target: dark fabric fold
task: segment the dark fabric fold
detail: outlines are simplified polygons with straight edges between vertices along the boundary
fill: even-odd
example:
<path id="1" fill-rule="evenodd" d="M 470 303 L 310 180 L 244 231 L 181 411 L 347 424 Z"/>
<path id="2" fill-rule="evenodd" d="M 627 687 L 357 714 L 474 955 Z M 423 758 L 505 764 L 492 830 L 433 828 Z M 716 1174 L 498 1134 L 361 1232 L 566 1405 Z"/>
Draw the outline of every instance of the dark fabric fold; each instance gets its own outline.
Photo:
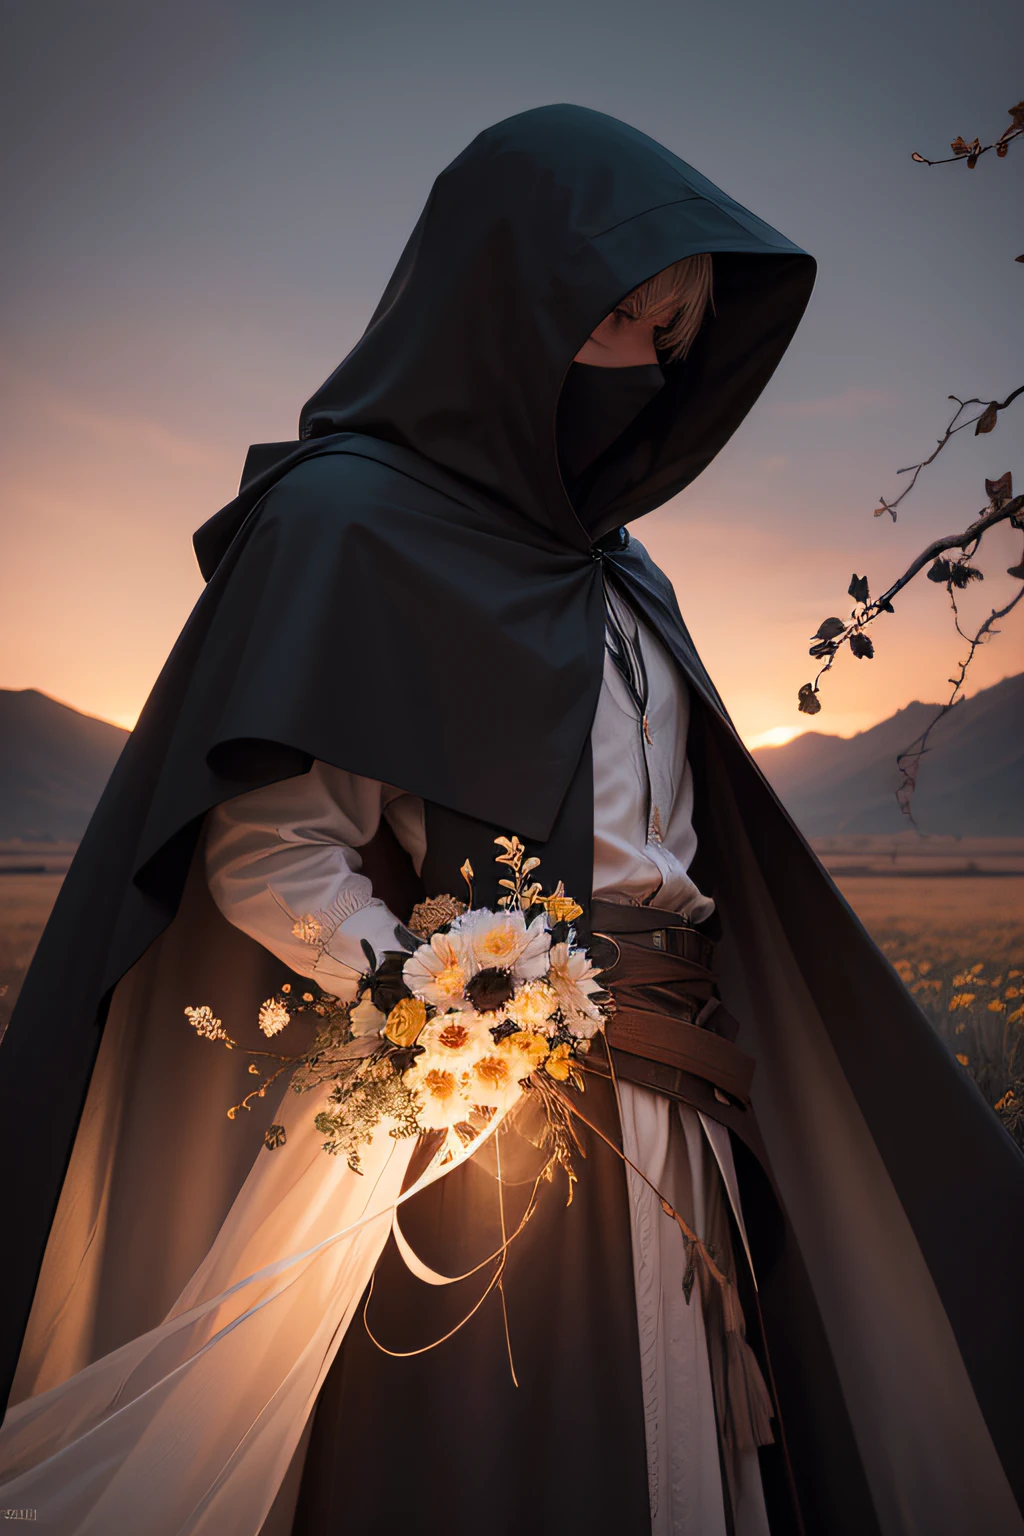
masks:
<path id="1" fill-rule="evenodd" d="M 1020 1352 L 1022 1159 L 828 879 L 745 751 L 683 625 L 669 582 L 621 527 L 687 487 L 734 432 L 781 360 L 809 296 L 814 262 L 660 145 L 604 115 L 562 105 L 524 114 L 485 132 L 441 175 L 363 339 L 304 408 L 298 441 L 253 454 L 241 494 L 198 532 L 195 547 L 208 584 L 162 671 L 73 862 L 0 1048 L 0 1223 L 7 1245 L 0 1273 L 0 1381 L 11 1380 L 57 1202 L 78 1193 L 65 1177 L 112 993 L 127 997 L 140 956 L 171 941 L 208 810 L 245 790 L 307 771 L 314 758 L 404 788 L 428 802 L 427 894 L 454 887 L 467 854 L 484 879 L 494 830 L 520 835 L 582 903 L 590 898 L 593 829 L 588 738 L 602 678 L 605 581 L 613 583 L 669 650 L 692 692 L 702 888 L 712 887 L 722 922 L 715 968 L 743 1050 L 758 1061 L 751 1093 L 783 1203 L 777 1225 L 759 1209 L 756 1171 L 750 1185 L 764 1316 L 808 1532 L 898 1530 L 899 1510 L 932 1507 L 914 1425 L 932 1424 L 941 1459 L 965 1447 L 995 1510 L 1010 1478 L 1024 1502 L 1021 1403 L 1005 1361 Z M 704 250 L 713 254 L 715 306 L 686 360 L 565 491 L 555 416 L 566 373 L 587 335 L 628 291 L 675 260 Z M 611 1338 L 588 1324 L 610 1311 L 558 1292 L 542 1350 L 534 1312 L 523 1328 L 561 1382 L 607 1347 L 622 1383 L 634 1341 L 619 1193 L 596 1159 L 586 1225 L 566 1271 L 618 1298 Z M 169 1252 L 182 1265 L 189 1246 L 135 1180 L 112 1180 L 124 1197 L 90 1262 L 130 1266 L 129 1231 L 154 1271 Z M 637 1529 L 637 1414 L 626 1406 L 631 1448 L 611 1510 Z M 144 1099 L 160 1088 L 145 1051 L 125 1069 L 123 1094 Z M 207 1071 L 202 1050 L 179 1084 L 182 1138 L 195 1133 L 204 1104 L 188 1093 L 188 1071 Z M 549 1238 L 557 1255 L 582 1218 L 558 1210 Z M 599 1398 L 580 1408 L 602 1447 Z M 132 1027 L 159 1028 L 163 996 Z M 138 1158 L 145 1139 L 118 1143 L 118 1157 Z M 860 1291 L 871 1288 L 876 1310 L 865 1325 Z M 956 1240 L 963 1211 L 971 1212 L 970 1241 Z M 204 974 L 217 971 L 214 932 Z M 424 1207 L 424 1243 L 437 1209 Z"/>

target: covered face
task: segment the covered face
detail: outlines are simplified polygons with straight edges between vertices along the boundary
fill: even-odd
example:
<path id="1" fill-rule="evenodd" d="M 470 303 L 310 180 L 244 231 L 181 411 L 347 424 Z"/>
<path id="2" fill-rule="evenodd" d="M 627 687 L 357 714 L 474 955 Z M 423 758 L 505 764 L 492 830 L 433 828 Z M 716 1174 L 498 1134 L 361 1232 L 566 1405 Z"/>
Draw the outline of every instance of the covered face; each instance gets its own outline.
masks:
<path id="1" fill-rule="evenodd" d="M 305 439 L 354 430 L 410 449 L 577 547 L 659 505 L 690 483 L 730 437 L 772 375 L 804 310 L 813 281 L 814 261 L 656 142 L 613 118 L 575 106 L 551 106 L 521 114 L 484 131 L 440 176 L 362 340 L 302 411 L 301 432 Z M 663 380 L 602 453 L 570 465 L 562 462 L 556 432 L 557 407 L 574 359 L 596 328 L 636 287 L 682 258 L 706 252 L 712 256 L 715 311 L 684 360 L 665 365 Z"/>

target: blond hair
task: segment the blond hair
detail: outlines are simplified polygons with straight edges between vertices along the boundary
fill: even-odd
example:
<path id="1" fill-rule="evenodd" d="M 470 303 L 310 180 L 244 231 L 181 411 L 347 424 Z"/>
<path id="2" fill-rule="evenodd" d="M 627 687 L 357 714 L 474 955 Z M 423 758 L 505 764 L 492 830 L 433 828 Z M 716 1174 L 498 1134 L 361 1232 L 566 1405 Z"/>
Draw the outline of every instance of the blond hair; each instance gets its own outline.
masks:
<path id="1" fill-rule="evenodd" d="M 623 299 L 616 309 L 635 319 L 655 319 L 655 343 L 658 351 L 666 354 L 668 362 L 677 362 L 685 358 L 696 337 L 708 306 L 713 307 L 712 284 L 712 257 L 705 252 L 677 261 L 641 284 Z"/>

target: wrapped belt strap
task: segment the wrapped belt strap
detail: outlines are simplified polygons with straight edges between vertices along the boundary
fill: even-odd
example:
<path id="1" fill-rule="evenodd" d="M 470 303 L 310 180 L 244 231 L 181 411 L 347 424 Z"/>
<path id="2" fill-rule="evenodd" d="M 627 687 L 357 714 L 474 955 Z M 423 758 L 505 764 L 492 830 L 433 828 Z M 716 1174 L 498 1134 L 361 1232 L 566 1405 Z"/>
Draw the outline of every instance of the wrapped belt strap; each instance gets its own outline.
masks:
<path id="1" fill-rule="evenodd" d="M 753 1059 L 724 1037 L 654 1010 L 629 1006 L 620 1006 L 607 1025 L 606 1036 L 611 1049 L 685 1070 L 703 1078 L 734 1099 L 748 1106 L 755 1063 Z"/>

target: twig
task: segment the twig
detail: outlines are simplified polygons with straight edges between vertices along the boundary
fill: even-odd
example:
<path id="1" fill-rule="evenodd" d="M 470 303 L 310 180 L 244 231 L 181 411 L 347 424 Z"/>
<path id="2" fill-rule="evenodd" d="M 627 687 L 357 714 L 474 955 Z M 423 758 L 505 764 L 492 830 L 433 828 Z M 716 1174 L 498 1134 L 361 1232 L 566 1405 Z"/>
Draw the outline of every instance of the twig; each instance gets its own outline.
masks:
<path id="1" fill-rule="evenodd" d="M 969 144 L 959 135 L 950 145 L 954 152 L 952 156 L 937 160 L 929 159 L 914 151 L 911 157 L 915 162 L 931 166 L 966 161 L 968 168 L 973 169 L 982 155 L 995 149 L 999 158 L 1005 158 L 1010 143 L 1024 132 L 1024 100 L 1009 109 L 1011 123 L 998 139 L 982 147 L 977 137 Z"/>
<path id="2" fill-rule="evenodd" d="M 953 394 L 947 397 L 957 403 L 958 409 L 947 426 L 934 451 L 925 459 L 916 464 L 896 470 L 897 474 L 912 474 L 912 480 L 892 502 L 880 496 L 880 504 L 874 511 L 874 517 L 882 516 L 887 511 L 896 522 L 896 509 L 902 501 L 913 490 L 921 471 L 932 463 L 954 435 L 967 427 L 983 422 L 988 416 L 991 425 L 977 428 L 975 436 L 993 429 L 999 411 L 1004 410 L 1019 396 L 1024 394 L 1024 384 L 1012 391 L 1003 401 L 985 400 L 978 398 L 963 400 Z M 958 423 L 958 419 L 964 410 L 975 403 L 985 408 L 975 417 Z"/>
<path id="3" fill-rule="evenodd" d="M 928 742 L 936 726 L 956 705 L 970 665 L 978 647 L 992 630 L 993 624 L 1011 612 L 1024 596 L 1024 584 L 1014 597 L 1001 609 L 992 611 L 973 637 L 969 637 L 969 649 L 966 657 L 960 662 L 958 677 L 949 679 L 953 687 L 949 700 L 943 705 L 924 731 L 909 748 L 897 755 L 897 765 L 902 776 L 901 783 L 896 792 L 896 798 L 902 812 L 916 829 L 917 824 L 911 809 L 911 800 L 916 787 L 917 776 L 921 761 L 928 748 Z"/>
<path id="4" fill-rule="evenodd" d="M 1019 516 L 1024 509 L 1024 495 L 987 507 L 963 532 L 938 538 L 926 547 L 911 563 L 901 576 L 878 598 L 864 601 L 847 622 L 836 620 L 824 622 L 836 626 L 842 625 L 811 650 L 825 658 L 812 684 L 805 684 L 800 692 L 799 707 L 803 713 L 817 713 L 820 708 L 816 697 L 821 679 L 832 667 L 842 646 L 855 640 L 882 612 L 892 612 L 892 601 L 925 566 L 930 566 L 949 550 L 956 549 L 973 554 L 977 549 L 985 532 L 999 523 L 1008 521 L 1015 527 L 1019 526 Z M 952 581 L 947 579 L 947 585 L 952 593 Z M 864 653 L 870 656 L 873 652 L 869 649 Z"/>

